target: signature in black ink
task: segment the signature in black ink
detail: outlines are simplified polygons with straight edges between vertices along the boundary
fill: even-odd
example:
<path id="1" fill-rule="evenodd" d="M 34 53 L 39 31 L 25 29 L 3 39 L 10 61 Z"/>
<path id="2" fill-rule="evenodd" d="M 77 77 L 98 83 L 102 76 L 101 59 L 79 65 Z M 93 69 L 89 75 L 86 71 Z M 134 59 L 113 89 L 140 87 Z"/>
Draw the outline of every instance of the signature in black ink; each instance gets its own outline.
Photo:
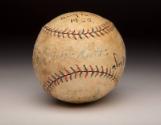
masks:
<path id="1" fill-rule="evenodd" d="M 116 53 L 113 53 L 113 55 L 115 63 L 112 67 L 114 69 L 124 66 L 125 62 L 125 57 L 121 57 L 123 58 L 121 60 Z"/>

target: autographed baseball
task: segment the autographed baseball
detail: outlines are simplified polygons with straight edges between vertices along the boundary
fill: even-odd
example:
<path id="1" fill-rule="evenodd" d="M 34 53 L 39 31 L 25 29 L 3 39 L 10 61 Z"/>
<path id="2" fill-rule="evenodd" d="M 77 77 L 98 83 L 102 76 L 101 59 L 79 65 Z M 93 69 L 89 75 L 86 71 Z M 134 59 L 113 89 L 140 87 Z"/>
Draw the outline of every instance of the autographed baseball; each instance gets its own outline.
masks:
<path id="1" fill-rule="evenodd" d="M 42 27 L 35 44 L 33 54 L 33 66 L 38 79 L 39 79 L 44 90 L 52 96 L 58 99 L 66 102 L 75 103 L 84 103 L 94 101 L 99 99 L 103 97 L 111 91 L 115 87 L 123 73 L 125 62 L 126 57 L 125 52 L 125 48 L 124 43 L 120 34 L 112 22 L 98 15 L 92 13 L 79 11 L 81 12 L 72 12 L 60 15 L 52 20 Z"/>

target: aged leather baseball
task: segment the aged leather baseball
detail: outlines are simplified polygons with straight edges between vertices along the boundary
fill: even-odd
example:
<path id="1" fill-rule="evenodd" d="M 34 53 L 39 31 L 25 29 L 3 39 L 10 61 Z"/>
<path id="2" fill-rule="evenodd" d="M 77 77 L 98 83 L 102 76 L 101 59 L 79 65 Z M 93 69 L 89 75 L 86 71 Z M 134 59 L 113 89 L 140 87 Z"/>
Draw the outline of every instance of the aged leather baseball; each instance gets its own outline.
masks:
<path id="1" fill-rule="evenodd" d="M 121 36 L 112 22 L 102 17 L 92 13 L 86 12 L 71 12 L 69 13 L 63 14 L 55 18 L 46 24 L 41 30 L 36 41 L 33 53 L 33 65 L 35 72 L 43 87 L 45 91 L 49 93 L 52 96 L 60 100 L 73 103 L 82 103 L 94 101 L 99 99 L 103 97 L 111 91 L 115 87 L 123 72 L 125 64 L 125 60 L 126 56 L 124 43 Z"/>

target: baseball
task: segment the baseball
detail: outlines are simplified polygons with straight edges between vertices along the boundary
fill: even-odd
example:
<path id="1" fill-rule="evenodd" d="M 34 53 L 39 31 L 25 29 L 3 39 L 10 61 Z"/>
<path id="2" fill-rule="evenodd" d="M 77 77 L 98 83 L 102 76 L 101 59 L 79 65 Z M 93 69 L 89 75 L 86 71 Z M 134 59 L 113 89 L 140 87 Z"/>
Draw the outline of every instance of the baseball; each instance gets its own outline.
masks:
<path id="1" fill-rule="evenodd" d="M 125 62 L 126 57 L 125 46 L 122 38 L 120 34 L 112 22 L 98 15 L 88 12 L 79 11 L 81 12 L 70 12 L 59 16 L 55 18 L 42 27 L 35 44 L 33 52 L 33 67 L 35 71 L 37 77 L 40 81 L 42 86 L 46 92 L 55 98 L 62 101 L 73 103 L 84 103 L 98 100 L 108 94 L 112 90 L 114 89 L 123 73 Z"/>

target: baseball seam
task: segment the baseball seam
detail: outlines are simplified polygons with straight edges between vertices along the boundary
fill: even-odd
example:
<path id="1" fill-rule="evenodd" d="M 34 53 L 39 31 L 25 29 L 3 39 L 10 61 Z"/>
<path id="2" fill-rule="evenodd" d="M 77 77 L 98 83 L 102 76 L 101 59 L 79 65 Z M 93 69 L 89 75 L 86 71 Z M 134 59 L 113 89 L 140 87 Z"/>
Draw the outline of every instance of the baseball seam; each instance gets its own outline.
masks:
<path id="1" fill-rule="evenodd" d="M 111 80 L 115 80 L 119 79 L 116 77 L 118 76 L 117 72 L 116 72 L 110 68 L 105 68 L 102 66 L 98 67 L 96 64 L 95 66 L 89 65 L 89 67 L 88 67 L 85 65 L 84 65 L 81 67 L 77 65 L 74 67 L 70 67 L 70 69 L 68 69 L 64 68 L 64 71 L 59 71 L 59 73 L 56 73 L 52 74 L 44 84 L 44 88 L 47 90 L 52 87 L 56 87 L 56 86 L 61 84 L 59 83 L 68 82 L 70 80 L 74 79 L 81 78 L 83 75 L 85 79 L 86 78 L 89 76 L 94 77 L 98 77 L 96 76 L 107 78 Z"/>
<path id="2" fill-rule="evenodd" d="M 110 22 L 107 22 L 103 24 L 95 27 L 93 27 L 90 29 L 85 29 L 87 30 L 83 29 L 78 31 L 69 29 L 67 28 L 63 30 L 60 30 L 56 28 L 50 28 L 49 26 L 45 25 L 42 29 L 47 33 L 53 36 L 60 38 L 66 38 L 78 40 L 76 39 L 82 39 L 86 38 L 88 39 L 92 37 L 92 38 L 103 36 L 106 34 L 107 34 L 114 29 L 114 27 L 112 23 L 111 24 L 110 26 L 109 23 Z"/>

